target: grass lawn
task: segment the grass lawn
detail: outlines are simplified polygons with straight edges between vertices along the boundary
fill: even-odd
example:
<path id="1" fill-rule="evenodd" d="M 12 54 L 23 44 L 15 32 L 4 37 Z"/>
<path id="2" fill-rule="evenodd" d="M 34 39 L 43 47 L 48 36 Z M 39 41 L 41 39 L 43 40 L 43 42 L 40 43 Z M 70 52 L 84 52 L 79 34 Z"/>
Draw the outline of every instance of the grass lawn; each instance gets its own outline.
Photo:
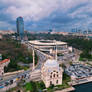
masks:
<path id="1" fill-rule="evenodd" d="M 30 82 L 25 84 L 24 89 L 25 87 L 26 91 L 35 92 L 39 92 L 39 90 L 41 90 L 45 89 L 45 86 L 43 82 L 42 81 L 40 82 L 31 82 L 33 81 Z"/>

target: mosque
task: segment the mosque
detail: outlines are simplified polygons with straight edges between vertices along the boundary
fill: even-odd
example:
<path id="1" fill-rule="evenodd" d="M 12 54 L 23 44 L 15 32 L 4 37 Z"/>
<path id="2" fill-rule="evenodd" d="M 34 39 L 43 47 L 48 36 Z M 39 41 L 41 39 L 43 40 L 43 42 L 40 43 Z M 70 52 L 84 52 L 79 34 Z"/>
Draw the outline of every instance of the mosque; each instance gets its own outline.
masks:
<path id="1" fill-rule="evenodd" d="M 43 81 L 45 84 L 45 85 L 47 89 L 50 85 L 54 84 L 52 85 L 61 85 L 62 84 L 62 80 L 63 70 L 60 66 L 59 68 L 59 64 L 56 60 L 52 59 L 48 59 L 42 66 L 41 71 L 41 77 Z"/>

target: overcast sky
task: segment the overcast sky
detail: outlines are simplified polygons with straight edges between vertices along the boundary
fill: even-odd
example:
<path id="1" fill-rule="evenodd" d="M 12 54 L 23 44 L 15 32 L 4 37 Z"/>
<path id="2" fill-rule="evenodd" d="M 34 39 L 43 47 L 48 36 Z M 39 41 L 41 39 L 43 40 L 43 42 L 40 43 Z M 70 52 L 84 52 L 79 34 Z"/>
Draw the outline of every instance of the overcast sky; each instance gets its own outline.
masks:
<path id="1" fill-rule="evenodd" d="M 16 30 L 16 18 L 20 16 L 22 16 L 24 18 L 25 24 L 25 30 L 37 31 L 41 30 L 42 31 L 47 30 L 52 28 L 58 31 L 62 30 L 67 31 L 68 31 L 73 28 L 87 29 L 87 28 L 91 29 L 92 27 L 92 0 L 0 0 L 0 30 Z"/>

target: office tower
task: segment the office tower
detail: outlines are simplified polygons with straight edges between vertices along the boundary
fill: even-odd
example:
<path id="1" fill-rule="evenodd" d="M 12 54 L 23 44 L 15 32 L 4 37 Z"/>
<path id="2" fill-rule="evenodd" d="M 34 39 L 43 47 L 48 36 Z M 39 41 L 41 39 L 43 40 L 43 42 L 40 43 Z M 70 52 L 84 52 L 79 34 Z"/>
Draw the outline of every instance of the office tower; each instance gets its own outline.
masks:
<path id="1" fill-rule="evenodd" d="M 24 38 L 24 22 L 22 17 L 18 17 L 16 21 L 17 27 L 17 36 L 19 37 L 16 37 L 20 39 L 18 40 L 23 40 Z"/>

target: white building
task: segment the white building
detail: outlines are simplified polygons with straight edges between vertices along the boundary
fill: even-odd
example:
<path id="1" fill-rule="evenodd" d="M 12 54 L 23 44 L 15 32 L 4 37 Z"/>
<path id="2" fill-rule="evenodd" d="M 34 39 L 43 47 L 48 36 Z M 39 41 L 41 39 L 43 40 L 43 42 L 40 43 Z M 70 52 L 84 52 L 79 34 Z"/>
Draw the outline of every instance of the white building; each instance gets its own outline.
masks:
<path id="1" fill-rule="evenodd" d="M 4 73 L 4 67 L 7 67 L 10 62 L 10 59 L 6 59 L 2 61 L 0 61 L 0 78 Z"/>
<path id="2" fill-rule="evenodd" d="M 41 51 L 45 52 L 49 52 L 50 54 L 55 53 L 55 48 L 57 45 L 57 52 L 60 53 L 68 53 L 69 52 L 67 43 L 65 42 L 58 41 L 54 40 L 32 40 L 34 41 L 29 41 L 29 45 L 34 46 L 34 48 L 39 49 Z"/>
<path id="3" fill-rule="evenodd" d="M 46 87 L 48 87 L 52 84 L 57 85 L 61 85 L 62 83 L 62 82 L 63 69 L 61 67 L 60 68 L 58 62 L 55 60 L 48 59 L 43 65 L 41 69 L 41 77 L 43 81 L 44 82 Z"/>

